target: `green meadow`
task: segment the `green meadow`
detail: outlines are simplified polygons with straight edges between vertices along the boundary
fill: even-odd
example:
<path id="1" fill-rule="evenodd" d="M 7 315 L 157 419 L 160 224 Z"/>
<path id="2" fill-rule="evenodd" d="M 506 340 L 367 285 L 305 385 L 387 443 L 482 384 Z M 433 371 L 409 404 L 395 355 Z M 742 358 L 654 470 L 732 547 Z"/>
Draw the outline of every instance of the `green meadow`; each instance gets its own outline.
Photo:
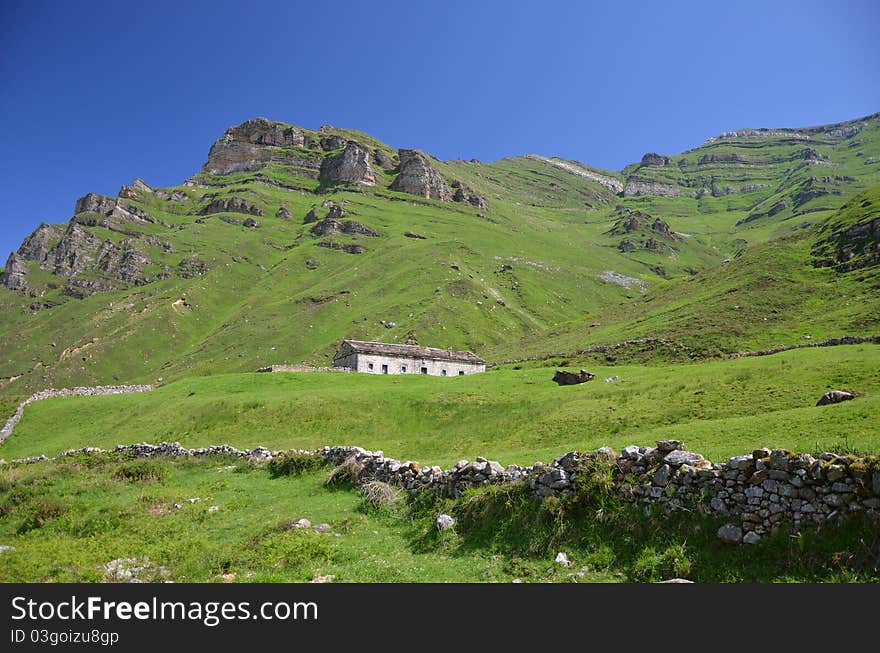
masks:
<path id="1" fill-rule="evenodd" d="M 346 444 L 381 450 L 393 457 L 443 465 L 480 455 L 511 463 L 545 461 L 572 449 L 591 450 L 607 445 L 651 444 L 658 439 L 674 436 L 715 461 L 765 445 L 807 451 L 843 445 L 873 451 L 880 449 L 880 423 L 876 418 L 880 388 L 880 346 L 869 344 L 796 350 L 770 356 L 667 365 L 590 366 L 598 379 L 578 386 L 558 386 L 551 381 L 555 368 L 505 366 L 483 374 L 451 378 L 326 373 L 255 373 L 194 377 L 170 383 L 150 393 L 42 400 L 29 406 L 12 436 L 0 446 L 0 455 L 8 460 L 86 446 L 110 447 L 137 442 L 178 441 L 189 447 L 226 443 L 242 448 L 260 445 L 274 449 L 307 448 Z M 841 386 L 868 393 L 857 400 L 829 407 L 814 406 L 824 392 Z"/>

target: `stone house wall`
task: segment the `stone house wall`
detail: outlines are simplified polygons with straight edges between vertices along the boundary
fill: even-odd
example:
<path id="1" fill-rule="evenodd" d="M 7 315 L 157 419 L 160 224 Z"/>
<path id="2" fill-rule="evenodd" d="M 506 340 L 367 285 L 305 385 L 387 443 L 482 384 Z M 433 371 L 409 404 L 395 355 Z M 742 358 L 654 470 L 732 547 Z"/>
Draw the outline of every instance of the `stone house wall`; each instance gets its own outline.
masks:
<path id="1" fill-rule="evenodd" d="M 477 364 L 460 361 L 450 361 L 415 357 L 387 356 L 377 354 L 353 353 L 336 360 L 335 365 L 339 367 L 346 367 L 362 373 L 398 375 L 403 374 L 425 374 L 435 376 L 454 376 L 467 375 L 485 371 L 485 364 Z"/>

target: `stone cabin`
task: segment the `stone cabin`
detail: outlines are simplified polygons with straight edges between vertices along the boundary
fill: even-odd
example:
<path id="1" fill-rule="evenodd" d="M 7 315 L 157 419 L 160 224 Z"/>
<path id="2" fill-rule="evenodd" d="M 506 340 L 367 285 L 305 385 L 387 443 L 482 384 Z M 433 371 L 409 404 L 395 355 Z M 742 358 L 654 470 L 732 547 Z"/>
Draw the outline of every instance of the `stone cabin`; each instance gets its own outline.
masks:
<path id="1" fill-rule="evenodd" d="M 419 374 L 439 376 L 462 376 L 485 371 L 486 362 L 469 351 L 458 351 L 420 346 L 344 340 L 333 360 L 333 367 L 349 369 L 358 372 L 377 374 Z"/>

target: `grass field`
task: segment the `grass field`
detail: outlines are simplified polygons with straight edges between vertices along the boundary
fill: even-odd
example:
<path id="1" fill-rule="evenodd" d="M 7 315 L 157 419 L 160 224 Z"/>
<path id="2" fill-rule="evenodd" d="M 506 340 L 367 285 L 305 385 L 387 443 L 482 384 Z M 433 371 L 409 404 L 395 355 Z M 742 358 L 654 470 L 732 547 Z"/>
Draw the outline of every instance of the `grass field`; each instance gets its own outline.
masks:
<path id="1" fill-rule="evenodd" d="M 59 462 L 0 468 L 0 543 L 14 548 L 0 552 L 0 582 L 112 582 L 128 579 L 107 571 L 115 564 L 133 571 L 141 582 L 306 582 L 316 579 L 333 582 L 647 582 L 679 577 L 700 581 L 878 581 L 876 529 L 852 523 L 820 536 L 807 532 L 796 538 L 775 537 L 754 547 L 729 547 L 714 537 L 720 521 L 688 516 L 652 522 L 624 509 L 593 512 L 586 506 L 535 503 L 514 490 L 501 488 L 470 492 L 459 500 L 399 499 L 396 504 L 373 507 L 354 489 L 325 487 L 326 469 L 295 476 L 274 477 L 263 467 L 222 457 L 193 461 L 111 460 L 103 456 L 78 456 Z M 440 511 L 457 516 L 456 528 L 438 533 L 432 520 Z M 326 532 L 290 527 L 302 518 L 330 527 Z M 558 551 L 565 551 L 574 565 L 569 569 L 553 563 Z"/>
<path id="2" fill-rule="evenodd" d="M 279 449 L 351 444 L 382 450 L 393 457 L 443 465 L 481 455 L 510 463 L 531 463 L 537 458 L 546 460 L 571 449 L 587 450 L 609 445 L 618 448 L 633 443 L 650 444 L 657 439 L 673 436 L 712 459 L 743 453 L 762 445 L 803 451 L 844 446 L 880 451 L 880 423 L 876 418 L 880 402 L 880 348 L 876 344 L 793 350 L 767 357 L 660 366 L 609 366 L 590 368 L 599 378 L 584 385 L 560 387 L 551 381 L 555 367 L 501 368 L 477 375 L 449 379 L 329 373 L 289 373 L 220 375 L 177 380 L 151 393 L 44 400 L 29 406 L 12 436 L 0 446 L 0 456 L 9 459 L 41 454 L 53 455 L 68 449 L 87 445 L 105 447 L 136 442 L 178 441 L 189 447 L 225 443 L 241 447 L 261 445 Z M 868 393 L 855 401 L 830 407 L 814 406 L 824 391 L 846 387 Z M 603 380 L 617 375 L 615 384 Z"/>

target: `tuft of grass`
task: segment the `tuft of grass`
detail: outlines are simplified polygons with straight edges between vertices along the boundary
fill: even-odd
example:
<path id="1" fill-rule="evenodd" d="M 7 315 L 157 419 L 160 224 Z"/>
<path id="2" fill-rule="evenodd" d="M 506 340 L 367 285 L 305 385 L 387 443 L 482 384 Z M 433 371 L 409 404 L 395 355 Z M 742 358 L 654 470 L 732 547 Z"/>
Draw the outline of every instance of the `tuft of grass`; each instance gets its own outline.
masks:
<path id="1" fill-rule="evenodd" d="M 368 481 L 360 486 L 360 491 L 363 496 L 366 503 L 375 510 L 394 506 L 399 502 L 400 496 L 400 490 L 386 483 L 379 481 Z"/>
<path id="2" fill-rule="evenodd" d="M 341 463 L 332 469 L 325 483 L 329 487 L 351 487 L 356 486 L 360 483 L 362 475 L 364 471 L 364 467 L 353 454 L 347 458 Z"/>
<path id="3" fill-rule="evenodd" d="M 160 483 L 164 481 L 168 478 L 168 467 L 163 465 L 159 461 L 146 459 L 126 462 L 118 466 L 113 473 L 113 478 L 123 481 L 127 481 L 137 483 Z"/>
<path id="4" fill-rule="evenodd" d="M 318 454 L 308 454 L 295 451 L 288 451 L 280 454 L 272 458 L 269 462 L 267 466 L 272 477 L 298 475 L 303 473 L 317 470 L 327 466 L 327 463 L 322 455 Z"/>

